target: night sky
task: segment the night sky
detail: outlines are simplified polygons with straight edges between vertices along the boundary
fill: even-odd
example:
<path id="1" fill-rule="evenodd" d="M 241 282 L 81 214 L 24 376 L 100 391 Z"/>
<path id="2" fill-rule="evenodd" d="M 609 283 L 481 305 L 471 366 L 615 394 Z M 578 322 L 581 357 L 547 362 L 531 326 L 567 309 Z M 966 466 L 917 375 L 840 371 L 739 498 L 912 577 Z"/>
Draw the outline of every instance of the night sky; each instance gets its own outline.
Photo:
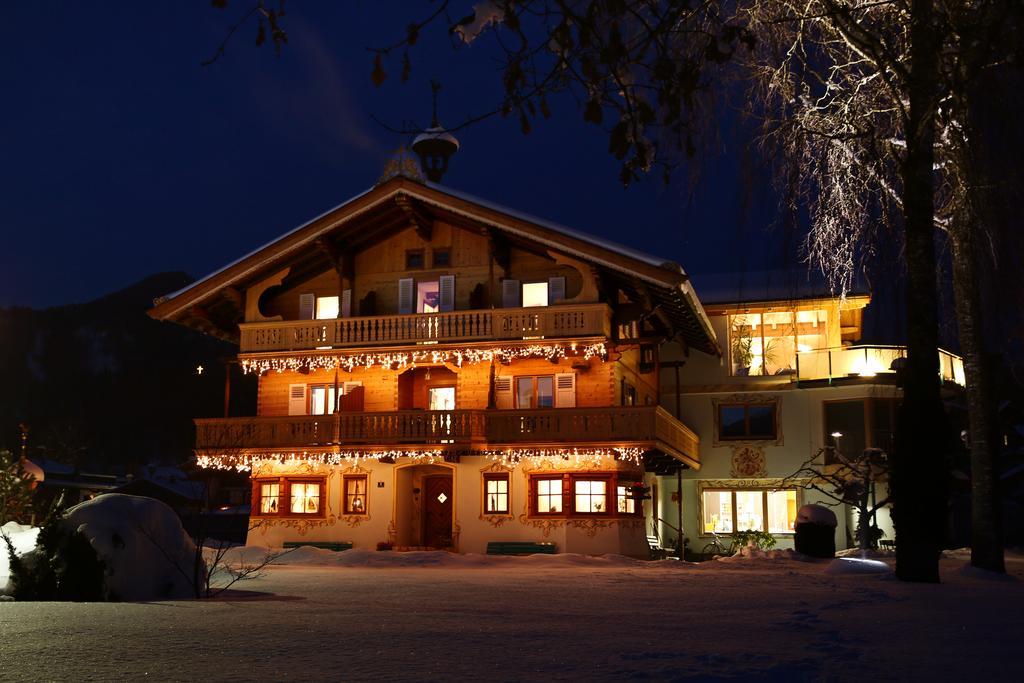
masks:
<path id="1" fill-rule="evenodd" d="M 391 77 L 380 89 L 371 84 L 372 55 L 365 48 L 393 43 L 430 3 L 289 3 L 285 26 L 291 41 L 278 58 L 271 47 L 254 48 L 255 24 L 243 28 L 216 65 L 202 67 L 247 3 L 233 2 L 222 12 L 205 1 L 88 4 L 41 1 L 8 3 L 0 30 L 0 188 L 0 306 L 42 307 L 90 300 L 159 271 L 182 270 L 200 277 L 373 185 L 394 149 L 410 140 L 375 123 L 373 116 L 399 127 L 405 121 L 429 124 L 431 77 L 443 81 L 439 113 L 451 125 L 500 102 L 500 79 L 489 43 L 453 51 L 443 31 L 425 35 L 414 53 L 411 81 L 400 84 L 398 59 L 385 66 Z M 723 109 L 719 136 L 695 186 L 680 172 L 667 187 L 655 176 L 624 190 L 603 129 L 585 123 L 574 99 L 552 100 L 553 119 L 536 121 L 533 133 L 524 137 L 516 120 L 496 118 L 457 132 L 462 145 L 443 184 L 674 260 L 693 273 L 764 269 L 795 261 L 795 239 L 779 230 L 765 237 L 778 212 L 765 174 L 737 117 Z"/>

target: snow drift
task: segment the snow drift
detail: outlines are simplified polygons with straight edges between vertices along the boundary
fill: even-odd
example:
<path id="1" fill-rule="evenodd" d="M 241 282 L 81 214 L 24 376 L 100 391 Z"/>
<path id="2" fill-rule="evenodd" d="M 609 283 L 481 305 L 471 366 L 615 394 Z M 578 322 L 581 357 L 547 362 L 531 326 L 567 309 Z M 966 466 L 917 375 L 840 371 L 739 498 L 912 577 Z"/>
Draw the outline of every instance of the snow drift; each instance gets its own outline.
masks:
<path id="1" fill-rule="evenodd" d="M 5 524 L 0 528 L 0 532 L 11 540 L 16 554 L 22 556 L 34 549 L 39 532 L 39 528 L 26 525 L 22 525 L 12 521 Z M 10 592 L 9 579 L 9 559 L 7 545 L 0 540 L 0 595 L 5 595 Z"/>
<path id="2" fill-rule="evenodd" d="M 196 549 L 173 510 L 161 501 L 149 498 L 119 494 L 106 494 L 69 509 L 65 514 L 66 523 L 82 532 L 106 567 L 105 592 L 112 599 L 136 601 L 145 600 L 195 597 L 193 570 Z"/>

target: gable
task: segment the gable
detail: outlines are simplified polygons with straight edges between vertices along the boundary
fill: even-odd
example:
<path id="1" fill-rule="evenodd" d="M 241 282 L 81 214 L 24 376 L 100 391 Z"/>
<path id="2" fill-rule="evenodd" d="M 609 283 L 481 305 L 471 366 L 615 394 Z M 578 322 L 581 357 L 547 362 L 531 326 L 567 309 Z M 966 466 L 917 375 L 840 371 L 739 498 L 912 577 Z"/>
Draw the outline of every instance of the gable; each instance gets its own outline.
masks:
<path id="1" fill-rule="evenodd" d="M 186 288 L 155 302 L 150 316 L 193 326 L 220 337 L 233 338 L 237 333 L 237 323 L 258 316 L 292 318 L 297 295 L 310 291 L 330 297 L 350 288 L 355 314 L 364 315 L 357 304 L 372 292 L 382 314 L 397 306 L 398 275 L 407 277 L 406 252 L 422 248 L 426 260 L 420 274 L 430 276 L 432 254 L 439 249 L 448 249 L 452 264 L 444 269 L 456 275 L 456 300 L 465 308 L 477 284 L 486 283 L 491 304 L 496 298 L 496 284 L 503 278 L 539 278 L 556 274 L 566 277 L 566 299 L 589 302 L 599 295 L 610 301 L 618 300 L 618 292 L 639 303 L 673 334 L 700 351 L 719 353 L 713 331 L 685 273 L 676 264 L 659 264 L 657 259 L 585 235 L 435 186 L 396 177 L 358 196 Z"/>

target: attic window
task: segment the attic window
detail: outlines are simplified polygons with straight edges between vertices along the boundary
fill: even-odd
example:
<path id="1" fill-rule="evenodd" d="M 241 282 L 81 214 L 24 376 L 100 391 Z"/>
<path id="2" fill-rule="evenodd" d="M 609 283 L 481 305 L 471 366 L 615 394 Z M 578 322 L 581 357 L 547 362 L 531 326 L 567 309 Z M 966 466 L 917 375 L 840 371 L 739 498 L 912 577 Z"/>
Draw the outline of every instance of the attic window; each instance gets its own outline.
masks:
<path id="1" fill-rule="evenodd" d="M 410 250 L 406 252 L 406 270 L 415 269 L 423 269 L 425 264 L 424 252 L 421 248 L 417 250 Z"/>
<path id="2" fill-rule="evenodd" d="M 451 254 L 449 249 L 445 248 L 446 249 L 434 249 L 432 255 L 432 266 L 435 268 L 440 268 L 449 267 L 451 264 Z"/>

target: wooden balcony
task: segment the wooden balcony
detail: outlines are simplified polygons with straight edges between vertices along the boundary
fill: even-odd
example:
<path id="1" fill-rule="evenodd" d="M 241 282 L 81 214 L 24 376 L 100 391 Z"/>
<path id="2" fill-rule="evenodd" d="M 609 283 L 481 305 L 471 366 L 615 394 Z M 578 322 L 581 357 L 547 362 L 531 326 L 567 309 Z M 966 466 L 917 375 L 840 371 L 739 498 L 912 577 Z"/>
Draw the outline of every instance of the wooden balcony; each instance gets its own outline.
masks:
<path id="1" fill-rule="evenodd" d="M 559 447 L 642 447 L 658 449 L 690 464 L 699 466 L 698 436 L 661 407 L 654 406 L 525 410 L 483 410 L 356 412 L 322 416 L 256 417 L 195 420 L 197 450 L 221 451 L 261 449 L 331 447 L 388 447 L 446 445 L 468 450 Z"/>
<path id="2" fill-rule="evenodd" d="M 610 308 L 605 304 L 583 304 L 543 307 L 476 310 L 421 314 L 355 317 L 335 319 L 248 323 L 240 324 L 240 353 L 254 353 L 313 350 L 320 348 L 337 348 L 500 340 L 609 336 L 611 321 Z"/>

